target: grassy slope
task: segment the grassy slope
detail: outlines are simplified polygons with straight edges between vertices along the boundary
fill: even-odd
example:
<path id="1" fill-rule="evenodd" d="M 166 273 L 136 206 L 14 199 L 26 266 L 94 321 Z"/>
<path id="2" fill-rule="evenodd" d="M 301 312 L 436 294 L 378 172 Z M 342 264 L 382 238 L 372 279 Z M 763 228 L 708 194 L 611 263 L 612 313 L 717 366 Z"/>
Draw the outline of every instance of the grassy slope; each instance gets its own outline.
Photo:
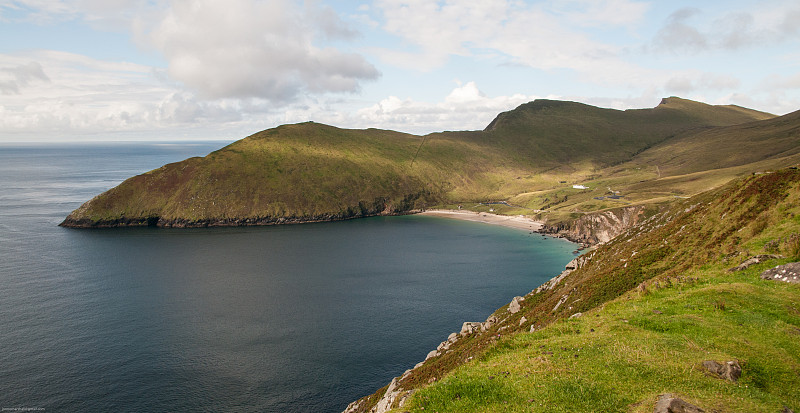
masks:
<path id="1" fill-rule="evenodd" d="M 575 190 L 563 185 L 553 188 L 521 193 L 510 198 L 511 203 L 534 209 L 547 209 L 552 212 L 588 212 L 634 204 L 671 201 L 676 197 L 690 196 L 717 187 L 735 177 L 740 177 L 755 171 L 786 167 L 800 162 L 800 111 L 785 116 L 724 127 L 695 129 L 679 134 L 650 146 L 628 161 L 597 170 L 594 175 L 579 182 L 588 186 L 590 190 Z M 670 98 L 664 106 L 689 107 L 697 103 Z M 594 199 L 610 195 L 609 189 L 624 195 L 624 199 Z M 702 113 L 712 110 L 701 105 L 691 110 Z"/>
<path id="2" fill-rule="evenodd" d="M 504 320 L 486 334 L 474 334 L 456 343 L 448 353 L 432 359 L 406 377 L 401 385 L 406 389 L 421 387 L 402 410 L 443 412 L 488 411 L 652 411 L 657 394 L 674 392 L 710 411 L 780 411 L 785 406 L 800 409 L 800 313 L 800 286 L 759 280 L 759 271 L 791 259 L 775 260 L 738 273 L 726 271 L 752 254 L 781 252 L 795 260 L 800 260 L 800 171 L 787 169 L 775 173 L 756 175 L 678 203 L 593 252 L 590 261 L 551 290 L 527 295 L 520 312 L 511 315 L 502 307 L 494 315 Z M 705 375 L 699 368 L 703 360 L 740 360 L 744 374 L 737 385 Z M 556 302 L 566 296 L 564 303 L 554 312 Z M 584 316 L 566 320 L 578 311 Z M 527 333 L 532 324 L 538 331 Z"/>
<path id="3" fill-rule="evenodd" d="M 499 115 L 484 132 L 444 132 L 423 137 L 382 130 L 347 130 L 314 123 L 287 125 L 260 132 L 202 158 L 193 158 L 134 177 L 80 207 L 69 216 L 67 222 L 76 225 L 151 224 L 159 221 L 188 224 L 225 224 L 337 219 L 410 210 L 436 204 L 474 202 L 486 200 L 510 200 L 528 209 L 549 209 L 557 211 L 601 209 L 615 204 L 591 206 L 590 192 L 575 195 L 559 181 L 602 178 L 613 173 L 608 168 L 678 136 L 713 126 L 737 124 L 770 116 L 740 108 L 708 105 L 671 97 L 654 109 L 621 111 L 597 108 L 579 103 L 538 100 Z M 645 175 L 637 172 L 611 177 L 627 185 Z M 569 194 L 569 202 L 560 201 Z"/>
<path id="4" fill-rule="evenodd" d="M 325 215 L 354 216 L 377 213 L 385 209 L 407 209 L 417 203 L 436 202 L 442 191 L 428 176 L 437 174 L 436 167 L 411 162 L 421 142 L 421 137 L 388 131 L 373 130 L 353 131 L 310 123 L 279 126 L 234 143 L 203 158 L 193 158 L 134 177 L 83 206 L 77 211 L 76 218 L 111 221 L 123 217 L 159 217 L 166 220 L 181 219 L 192 221 L 243 218 L 260 219 L 298 218 L 325 219 Z"/>

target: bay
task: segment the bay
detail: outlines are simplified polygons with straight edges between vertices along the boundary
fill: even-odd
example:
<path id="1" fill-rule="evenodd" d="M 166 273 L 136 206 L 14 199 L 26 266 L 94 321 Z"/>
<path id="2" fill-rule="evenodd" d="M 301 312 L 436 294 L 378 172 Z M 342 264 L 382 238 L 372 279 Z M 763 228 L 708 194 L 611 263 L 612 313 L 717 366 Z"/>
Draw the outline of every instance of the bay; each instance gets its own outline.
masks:
<path id="1" fill-rule="evenodd" d="M 52 145 L 0 145 L 0 349 L 0 407 L 44 408 L 49 411 L 210 411 L 337 412 L 359 397 L 372 393 L 418 362 L 465 321 L 481 321 L 514 296 L 524 294 L 553 276 L 573 257 L 574 244 L 514 229 L 424 216 L 379 217 L 340 222 L 268 227 L 194 229 L 141 228 L 86 230 L 63 229 L 56 225 L 79 204 L 133 175 L 191 156 L 201 156 L 224 145 L 221 141 L 164 144 L 142 143 Z"/>

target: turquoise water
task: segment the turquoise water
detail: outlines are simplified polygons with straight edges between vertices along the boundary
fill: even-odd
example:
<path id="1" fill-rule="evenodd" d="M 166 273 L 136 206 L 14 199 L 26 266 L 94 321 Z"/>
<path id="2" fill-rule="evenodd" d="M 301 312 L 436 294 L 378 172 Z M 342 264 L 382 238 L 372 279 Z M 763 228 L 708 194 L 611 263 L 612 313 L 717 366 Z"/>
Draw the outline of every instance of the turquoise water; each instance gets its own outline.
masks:
<path id="1" fill-rule="evenodd" d="M 342 222 L 254 228 L 73 230 L 56 227 L 66 214 L 86 200 L 130 176 L 189 156 L 202 155 L 221 146 L 219 142 L 169 145 L 139 144 L 35 146 L 0 145 L 0 407 L 44 408 L 48 411 L 216 411 L 339 412 L 351 401 L 375 391 L 418 362 L 465 321 L 483 321 L 492 311 L 557 274 L 572 257 L 573 243 L 484 224 L 420 216 L 380 217 Z"/>

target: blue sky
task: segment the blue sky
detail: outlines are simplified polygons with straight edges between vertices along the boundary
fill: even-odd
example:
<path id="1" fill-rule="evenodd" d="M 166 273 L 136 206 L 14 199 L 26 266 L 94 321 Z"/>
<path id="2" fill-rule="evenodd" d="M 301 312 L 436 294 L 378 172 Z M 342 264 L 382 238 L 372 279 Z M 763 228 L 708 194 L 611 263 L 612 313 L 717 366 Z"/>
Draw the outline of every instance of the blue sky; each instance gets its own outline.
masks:
<path id="1" fill-rule="evenodd" d="M 311 120 L 348 128 L 382 128 L 422 134 L 436 131 L 483 129 L 497 114 L 538 98 L 564 99 L 617 109 L 655 107 L 663 96 L 679 96 L 715 104 L 735 104 L 782 115 L 800 109 L 800 5 L 795 0 L 721 1 L 550 0 L 546 1 L 496 0 L 376 0 L 372 1 L 206 0 L 0 0 L 0 141 L 170 140 L 183 139 L 237 139 L 280 124 Z"/>

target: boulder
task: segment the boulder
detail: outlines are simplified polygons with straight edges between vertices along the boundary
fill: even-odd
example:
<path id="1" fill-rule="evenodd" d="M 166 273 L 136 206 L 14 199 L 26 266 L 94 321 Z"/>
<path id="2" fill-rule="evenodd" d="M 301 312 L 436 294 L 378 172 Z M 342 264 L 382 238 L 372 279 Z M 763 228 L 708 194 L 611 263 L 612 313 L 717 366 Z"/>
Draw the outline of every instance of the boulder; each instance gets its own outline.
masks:
<path id="1" fill-rule="evenodd" d="M 779 281 L 790 283 L 800 283 L 800 262 L 791 263 L 777 266 L 771 269 L 766 270 L 760 274 L 761 279 Z"/>
<path id="2" fill-rule="evenodd" d="M 484 332 L 488 330 L 494 325 L 498 323 L 498 318 L 494 316 L 489 316 L 485 322 L 481 324 L 481 331 Z"/>
<path id="3" fill-rule="evenodd" d="M 735 382 L 741 377 L 742 371 L 740 364 L 735 360 L 722 363 L 712 360 L 707 360 L 703 362 L 703 366 L 707 371 L 713 375 L 723 379 Z"/>
<path id="4" fill-rule="evenodd" d="M 658 400 L 653 413 L 702 413 L 704 410 L 681 399 L 672 394 L 663 394 L 658 396 Z"/>
<path id="5" fill-rule="evenodd" d="M 510 304 L 509 303 L 508 311 L 513 314 L 519 312 L 521 309 L 520 301 L 521 303 L 524 299 L 525 298 L 519 296 L 515 296 L 512 300 Z"/>
<path id="6" fill-rule="evenodd" d="M 784 258 L 780 255 L 764 254 L 761 255 L 756 255 L 749 258 L 737 266 L 729 269 L 730 272 L 740 271 L 744 270 L 753 265 L 766 261 L 766 260 Z"/>
<path id="7" fill-rule="evenodd" d="M 465 336 L 471 334 L 481 328 L 482 324 L 483 323 L 477 322 L 464 322 L 461 329 L 460 334 L 461 336 Z"/>

